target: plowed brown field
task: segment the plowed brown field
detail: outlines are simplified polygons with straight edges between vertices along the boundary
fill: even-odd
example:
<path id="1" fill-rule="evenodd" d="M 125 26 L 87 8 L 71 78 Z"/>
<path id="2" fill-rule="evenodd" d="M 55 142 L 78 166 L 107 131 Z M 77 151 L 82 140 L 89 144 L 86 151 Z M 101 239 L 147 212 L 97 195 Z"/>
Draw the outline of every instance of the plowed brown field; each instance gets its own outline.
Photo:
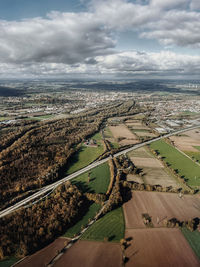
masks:
<path id="1" fill-rule="evenodd" d="M 149 132 L 137 131 L 136 134 L 138 136 L 142 136 L 143 137 L 144 136 L 151 137 L 155 137 L 157 136 L 153 133 Z"/>
<path id="2" fill-rule="evenodd" d="M 191 131 L 185 132 L 184 136 L 173 136 L 169 138 L 173 141 L 174 141 L 176 147 L 177 146 L 180 150 L 184 151 L 188 151 L 199 152 L 199 150 L 194 147 L 196 146 L 200 146 L 200 130 L 193 130 Z M 186 135 L 188 136 L 185 136 Z"/>
<path id="3" fill-rule="evenodd" d="M 162 226 L 162 220 L 166 218 L 170 219 L 174 217 L 180 220 L 186 220 L 195 218 L 200 216 L 200 196 L 188 195 L 184 195 L 181 199 L 178 194 L 172 193 L 154 192 L 134 191 L 132 194 L 132 198 L 127 202 L 123 205 L 126 224 L 126 228 L 146 228 L 143 222 L 142 217 L 142 213 L 147 213 L 152 216 L 152 220 L 153 224 L 157 227 Z"/>
<path id="4" fill-rule="evenodd" d="M 158 185 L 158 184 L 165 187 L 170 186 L 177 188 L 181 187 L 181 185 L 175 179 L 172 175 L 168 173 L 161 161 L 160 161 L 152 156 L 152 155 L 148 154 L 146 150 L 141 151 L 137 150 L 130 152 L 129 156 L 131 160 L 137 167 L 142 168 L 143 172 L 143 179 L 145 183 L 153 185 Z"/>
<path id="5" fill-rule="evenodd" d="M 68 240 L 64 238 L 58 238 L 52 243 L 39 251 L 28 257 L 20 263 L 15 266 L 20 267 L 42 267 L 47 266 L 48 263 L 57 255 L 57 251 L 61 250 L 64 246 L 64 243 L 69 241 Z"/>
<path id="6" fill-rule="evenodd" d="M 179 229 L 155 228 L 150 229 L 130 229 L 126 230 L 126 238 L 131 238 L 130 245 L 126 250 L 126 255 L 128 258 L 128 262 L 126 263 L 126 267 L 199 267 L 200 263 L 191 248 L 182 234 Z"/>
<path id="7" fill-rule="evenodd" d="M 120 145 L 135 144 L 139 142 L 136 136 L 137 135 L 135 135 L 130 131 L 128 129 L 124 124 L 120 124 L 116 126 L 111 126 L 109 127 L 111 132 L 112 132 L 112 134 L 116 140 L 119 138 L 123 138 L 123 140 L 119 141 L 119 143 Z"/>
<path id="8" fill-rule="evenodd" d="M 138 167 L 147 167 L 151 168 L 149 167 L 156 168 L 164 168 L 164 167 L 161 162 L 158 159 L 154 158 L 148 158 L 136 157 L 132 157 L 130 158 L 133 163 Z"/>
<path id="9" fill-rule="evenodd" d="M 142 169 L 144 174 L 143 176 L 143 180 L 144 180 L 146 184 L 157 185 L 159 184 L 160 185 L 164 187 L 171 186 L 174 188 L 179 188 L 183 186 L 179 184 L 172 175 L 168 173 L 166 169 L 162 168 L 153 168 L 143 167 Z"/>
<path id="10" fill-rule="evenodd" d="M 83 241 L 79 241 L 73 245 L 55 264 L 54 266 L 57 267 L 113 267 L 121 267 L 122 265 L 122 255 L 120 245 L 115 243 L 101 242 Z"/>

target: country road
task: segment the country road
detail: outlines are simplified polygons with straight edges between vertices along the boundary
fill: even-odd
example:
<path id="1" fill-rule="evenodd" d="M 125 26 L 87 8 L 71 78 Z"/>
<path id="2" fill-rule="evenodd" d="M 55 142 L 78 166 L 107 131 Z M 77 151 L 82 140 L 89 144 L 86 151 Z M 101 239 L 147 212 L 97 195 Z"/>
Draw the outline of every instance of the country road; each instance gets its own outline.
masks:
<path id="1" fill-rule="evenodd" d="M 108 157 L 102 160 L 95 162 L 80 170 L 79 170 L 72 174 L 52 184 L 46 186 L 34 194 L 28 197 L 9 207 L 5 209 L 0 212 L 0 218 L 5 216 L 11 213 L 29 202 L 47 193 L 51 190 L 52 190 L 61 184 L 78 176 L 106 162 L 110 159 L 109 155 Z M 200 127 L 200 123 L 199 125 L 194 126 L 182 129 L 182 130 L 175 131 L 167 134 L 142 143 L 134 145 L 131 147 L 127 149 L 120 151 L 112 156 L 117 157 L 121 155 L 129 152 L 151 143 L 159 140 L 163 138 L 169 137 L 174 135 L 198 128 Z"/>

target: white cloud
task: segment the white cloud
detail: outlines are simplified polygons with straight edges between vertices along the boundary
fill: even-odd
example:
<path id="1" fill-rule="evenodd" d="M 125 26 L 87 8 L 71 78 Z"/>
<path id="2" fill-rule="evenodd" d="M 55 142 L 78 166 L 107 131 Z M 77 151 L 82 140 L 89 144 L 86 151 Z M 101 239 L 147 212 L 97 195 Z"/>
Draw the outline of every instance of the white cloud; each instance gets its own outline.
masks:
<path id="1" fill-rule="evenodd" d="M 68 75 L 86 75 L 92 77 L 96 75 L 117 75 L 118 77 L 129 76 L 145 75 L 150 76 L 155 74 L 158 76 L 178 76 L 182 75 L 183 77 L 188 76 L 193 77 L 199 74 L 200 70 L 200 56 L 194 56 L 179 54 L 167 51 L 163 51 L 156 53 L 152 53 L 132 51 L 128 51 L 126 52 L 120 52 L 110 55 L 99 56 L 95 57 L 96 64 L 76 63 L 78 64 L 50 63 L 20 64 L 0 64 L 0 72 L 2 76 L 6 73 L 8 77 L 44 77 L 48 76 L 55 77 L 65 77 Z"/>
<path id="2" fill-rule="evenodd" d="M 0 76 L 9 75 L 33 76 L 64 75 L 75 73 L 76 74 L 95 74 L 118 73 L 123 75 L 141 73 L 147 74 L 156 73 L 162 75 L 167 73 L 187 75 L 199 73 L 200 57 L 196 56 L 183 55 L 170 52 L 151 53 L 143 52 L 119 52 L 114 49 L 116 43 L 115 38 L 116 32 L 121 31 L 133 30 L 142 38 L 147 38 L 155 39 L 165 46 L 170 45 L 175 45 L 181 47 L 191 47 L 196 48 L 198 53 L 200 46 L 200 13 L 194 8 L 198 9 L 200 1 L 194 0 L 138 0 L 131 2 L 124 0 L 94 0 L 91 1 L 87 12 L 69 13 L 52 12 L 47 15 L 47 18 L 36 18 L 19 21 L 0 21 Z"/>
<path id="3" fill-rule="evenodd" d="M 200 10 L 200 1 L 198 0 L 192 0 L 190 4 L 190 8 L 193 10 Z"/>
<path id="4" fill-rule="evenodd" d="M 158 19 L 160 16 L 158 11 L 153 9 L 153 8 L 150 9 L 148 5 L 133 4 L 124 0 L 101 0 L 103 1 L 97 0 L 93 0 L 92 2 L 91 11 L 95 13 L 96 15 L 102 22 L 104 24 L 108 27 L 118 30 L 121 30 L 133 27 L 139 27 L 144 25 L 150 21 L 155 20 L 153 19 Z"/>
<path id="5" fill-rule="evenodd" d="M 140 35 L 143 37 L 150 38 L 158 40 L 165 45 L 170 45 L 187 46 L 200 47 L 200 34 L 199 36 L 200 28 L 200 13 L 194 12 L 178 11 L 172 10 L 167 12 L 159 22 L 160 23 L 153 22 L 149 24 L 149 31 L 145 31 Z"/>
<path id="6" fill-rule="evenodd" d="M 93 7 L 92 11 L 96 13 L 98 18 L 109 27 L 118 30 L 127 30 L 127 29 L 139 32 L 141 37 L 155 39 L 164 44 L 169 45 L 167 44 L 182 46 L 187 46 L 200 47 L 200 12 L 189 10 L 189 4 L 198 5 L 197 2 L 191 2 L 191 0 L 151 0 L 145 4 L 133 3 L 123 0 L 108 0 L 110 1 L 102 0 L 103 1 L 95 0 L 93 2 Z"/>
<path id="7" fill-rule="evenodd" d="M 155 8 L 166 9 L 182 8 L 186 8 L 188 5 L 190 1 L 188 0 L 151 0 L 150 3 L 151 6 Z"/>
<path id="8" fill-rule="evenodd" d="M 98 57 L 99 64 L 98 65 L 102 72 L 118 73 L 129 74 L 144 73 L 148 74 L 157 73 L 161 75 L 163 74 L 165 75 L 169 73 L 176 75 L 190 75 L 199 73 L 200 69 L 200 56 L 193 56 L 178 54 L 171 52 L 167 51 L 163 51 L 156 53 L 137 52 L 131 51 L 133 52 L 124 52 L 118 53 L 114 55 L 110 55 L 102 57 Z"/>
<path id="9" fill-rule="evenodd" d="M 81 13 L 77 14 L 73 13 L 61 13 L 53 12 L 48 15 L 48 19 L 36 18 L 18 22 L 14 21 L 8 22 L 4 21 L 0 21 L 0 62 L 9 62 L 13 63 L 22 62 L 58 62 L 74 64 L 74 63 L 83 61 L 89 57 L 93 57 L 100 54 L 108 53 L 110 48 L 114 47 L 114 42 L 110 36 L 109 32 L 102 28 L 100 23 L 95 18 L 93 14 L 87 13 Z"/>

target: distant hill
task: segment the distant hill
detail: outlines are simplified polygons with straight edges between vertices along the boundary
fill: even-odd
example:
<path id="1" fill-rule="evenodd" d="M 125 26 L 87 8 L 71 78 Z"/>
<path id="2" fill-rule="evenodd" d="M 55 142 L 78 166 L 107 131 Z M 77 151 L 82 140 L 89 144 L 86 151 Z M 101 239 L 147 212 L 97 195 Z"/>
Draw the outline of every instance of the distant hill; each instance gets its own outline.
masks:
<path id="1" fill-rule="evenodd" d="M 19 89 L 12 88 L 3 86 L 0 86 L 0 96 L 6 97 L 13 96 L 20 96 L 24 94 L 24 91 Z"/>

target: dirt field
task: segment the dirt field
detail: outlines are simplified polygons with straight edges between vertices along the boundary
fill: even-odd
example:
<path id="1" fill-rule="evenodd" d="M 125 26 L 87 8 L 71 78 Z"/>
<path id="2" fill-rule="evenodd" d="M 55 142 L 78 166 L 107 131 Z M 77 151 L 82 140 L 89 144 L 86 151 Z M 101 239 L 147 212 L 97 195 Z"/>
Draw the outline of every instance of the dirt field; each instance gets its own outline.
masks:
<path id="1" fill-rule="evenodd" d="M 143 130 L 141 129 L 149 130 L 150 128 L 145 125 L 144 125 L 140 122 L 128 122 L 127 120 L 126 125 L 131 127 L 133 129 L 140 129 Z"/>
<path id="2" fill-rule="evenodd" d="M 127 120 L 126 123 L 127 125 L 134 126 L 143 126 L 142 122 L 140 121 L 133 121 Z M 146 126 L 145 125 L 145 127 L 146 127 Z"/>
<path id="3" fill-rule="evenodd" d="M 158 159 L 154 158 L 148 158 L 136 157 L 132 157 L 130 158 L 133 163 L 138 167 L 145 167 L 160 168 L 164 168 L 164 166 L 162 164 Z"/>
<path id="4" fill-rule="evenodd" d="M 123 205 L 124 212 L 126 224 L 126 228 L 146 228 L 143 222 L 142 217 L 142 213 L 148 213 L 152 218 L 153 225 L 156 227 L 162 226 L 162 221 L 167 218 L 170 219 L 174 217 L 180 220 L 186 220 L 194 218 L 199 217 L 200 211 L 200 195 L 195 196 L 193 195 L 185 195 L 181 198 L 179 198 L 178 194 L 172 193 L 136 191 L 132 192 L 132 199 L 127 202 Z"/>
<path id="5" fill-rule="evenodd" d="M 194 130 L 186 132 L 183 134 L 188 136 L 174 136 L 169 138 L 173 141 L 174 141 L 176 147 L 177 146 L 180 150 L 185 151 L 189 151 L 198 152 L 200 151 L 193 146 L 200 146 L 200 130 Z"/>
<path id="6" fill-rule="evenodd" d="M 147 184 L 156 185 L 160 185 L 164 187 L 171 186 L 174 188 L 180 188 L 182 185 L 177 182 L 174 177 L 173 177 L 163 168 L 154 168 L 142 167 L 144 175 L 143 178 L 145 183 Z"/>
<path id="7" fill-rule="evenodd" d="M 145 132 L 141 131 L 142 132 L 138 131 L 136 133 L 137 136 L 141 136 L 141 137 L 145 136 L 150 137 L 155 137 L 157 136 L 153 133 L 149 132 Z"/>
<path id="8" fill-rule="evenodd" d="M 126 267 L 138 267 L 142 266 L 149 267 L 170 267 L 195 267 L 200 266 L 199 261 L 179 229 L 156 228 L 152 229 L 144 229 L 146 230 L 139 229 L 135 230 L 131 229 L 126 230 L 126 238 L 131 238 L 130 245 L 126 250 L 126 255 L 128 258 L 128 262 L 126 263 Z"/>
<path id="9" fill-rule="evenodd" d="M 137 175 L 132 174 L 128 174 L 127 177 L 127 181 L 133 181 L 139 183 L 144 183 L 143 179 L 139 176 Z"/>
<path id="10" fill-rule="evenodd" d="M 199 143 L 200 141 L 200 128 L 198 129 L 197 129 L 186 132 L 184 133 L 193 139 L 198 141 Z"/>
<path id="11" fill-rule="evenodd" d="M 54 241 L 54 242 L 32 255 L 27 257 L 25 260 L 15 266 L 20 267 L 43 267 L 47 265 L 57 254 L 57 251 L 62 249 L 64 247 L 64 243 L 68 241 L 67 240 L 66 238 L 59 238 Z"/>
<path id="12" fill-rule="evenodd" d="M 111 267 L 121 267 L 122 265 L 122 255 L 120 245 L 116 243 L 100 242 L 83 241 L 79 241 L 73 245 L 55 264 L 54 266 L 57 267 L 67 267 L 65 266 L 74 267 L 100 267 L 104 266 Z"/>
<path id="13" fill-rule="evenodd" d="M 112 118 L 114 117 L 108 119 L 109 122 L 115 120 L 122 120 L 120 121 L 125 120 L 129 121 L 130 119 L 130 121 L 135 120 L 136 120 L 135 117 L 137 115 L 129 115 L 127 116 L 122 116 L 116 117 Z"/>
<path id="14" fill-rule="evenodd" d="M 129 157 L 136 157 L 149 158 L 153 158 L 152 154 L 150 154 L 150 152 L 146 150 L 146 149 L 145 147 L 141 147 L 141 148 L 134 150 L 128 153 Z"/>
<path id="15" fill-rule="evenodd" d="M 177 188 L 181 187 L 180 183 L 176 181 L 174 177 L 170 174 L 169 174 L 160 161 L 152 156 L 149 151 L 144 148 L 140 148 L 140 149 L 133 151 L 129 154 L 129 156 L 131 160 L 137 167 L 142 168 L 143 172 L 143 180 L 146 184 L 166 186 L 174 186 L 172 187 Z"/>
<path id="16" fill-rule="evenodd" d="M 124 138 L 124 139 L 119 142 L 117 142 L 121 145 L 134 144 L 138 143 L 137 137 L 132 132 L 128 130 L 126 126 L 122 124 L 120 124 L 116 126 L 109 126 L 109 128 L 112 133 L 112 134 L 116 140 L 121 137 Z"/>

